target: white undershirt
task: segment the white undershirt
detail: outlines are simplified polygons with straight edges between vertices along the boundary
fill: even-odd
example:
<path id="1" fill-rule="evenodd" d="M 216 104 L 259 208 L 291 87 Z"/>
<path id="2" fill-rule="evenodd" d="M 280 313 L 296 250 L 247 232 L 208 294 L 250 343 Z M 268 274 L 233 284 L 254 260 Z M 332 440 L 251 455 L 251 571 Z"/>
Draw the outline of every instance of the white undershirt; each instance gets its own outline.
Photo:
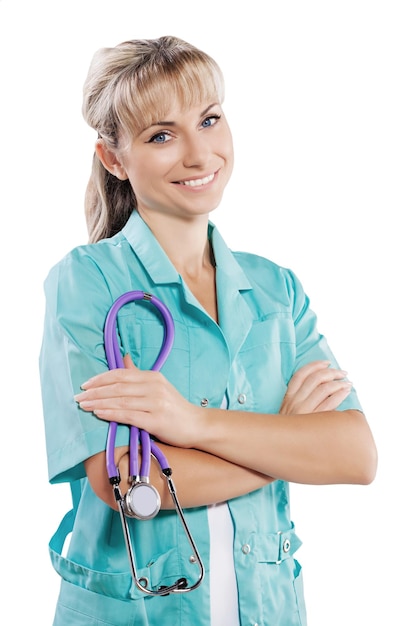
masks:
<path id="1" fill-rule="evenodd" d="M 233 554 L 234 527 L 228 506 L 226 502 L 208 506 L 208 518 L 210 537 L 210 592 L 211 626 L 240 626 L 238 603 L 238 597 Z M 224 398 L 221 408 L 227 408 L 227 400 Z"/>

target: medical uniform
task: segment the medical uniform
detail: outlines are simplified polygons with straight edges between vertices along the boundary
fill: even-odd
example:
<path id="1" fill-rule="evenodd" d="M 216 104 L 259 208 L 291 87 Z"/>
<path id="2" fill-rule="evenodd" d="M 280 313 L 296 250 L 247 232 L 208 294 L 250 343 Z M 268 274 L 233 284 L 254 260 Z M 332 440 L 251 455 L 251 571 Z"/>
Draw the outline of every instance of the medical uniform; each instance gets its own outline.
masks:
<path id="1" fill-rule="evenodd" d="M 85 477 L 83 460 L 105 449 L 108 424 L 79 408 L 72 398 L 86 379 L 107 369 L 103 345 L 103 323 L 113 300 L 128 290 L 141 290 L 154 294 L 168 306 L 175 320 L 175 344 L 162 372 L 192 404 L 219 408 L 226 398 L 229 409 L 277 414 L 291 376 L 300 366 L 318 359 L 327 359 L 338 367 L 324 337 L 317 332 L 316 320 L 302 287 L 292 272 L 256 255 L 230 252 L 213 224 L 208 225 L 216 266 L 219 324 L 215 323 L 200 306 L 136 210 L 122 231 L 112 238 L 76 248 L 52 269 L 45 282 L 46 304 L 45 326 L 40 362 L 49 473 L 51 483 L 70 482 L 75 506 L 64 518 L 49 546 L 52 562 L 62 579 L 54 626 L 102 624 L 116 626 L 210 626 L 210 532 L 206 506 L 185 510 L 186 519 L 208 573 L 200 587 L 190 593 L 156 597 L 144 596 L 132 582 L 119 515 L 95 495 Z M 240 626 L 304 626 L 306 622 L 301 567 L 293 555 L 301 544 L 290 518 L 289 483 L 279 481 L 228 502 L 234 533 L 231 546 L 235 568 Z M 198 576 L 198 567 L 190 556 L 190 548 L 175 511 L 162 511 L 151 521 L 134 521 L 131 525 L 139 577 L 146 577 L 153 588 L 174 583 L 181 575 L 193 582 Z M 157 356 L 163 337 L 163 326 L 153 306 L 143 300 L 123 306 L 118 315 L 118 328 L 123 351 L 130 354 L 138 368 L 149 369 Z M 339 408 L 361 409 L 354 390 Z M 128 444 L 128 427 L 118 427 L 117 445 Z M 73 531 L 67 554 L 61 555 L 63 541 Z"/>

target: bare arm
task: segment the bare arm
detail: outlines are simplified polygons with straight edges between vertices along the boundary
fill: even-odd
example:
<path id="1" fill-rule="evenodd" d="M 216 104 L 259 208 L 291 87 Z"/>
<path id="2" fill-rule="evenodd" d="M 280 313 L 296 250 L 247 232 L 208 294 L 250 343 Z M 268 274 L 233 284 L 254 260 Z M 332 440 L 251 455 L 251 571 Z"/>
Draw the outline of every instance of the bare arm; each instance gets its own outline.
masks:
<path id="1" fill-rule="evenodd" d="M 352 483 L 367 484 L 373 480 L 377 462 L 375 445 L 365 417 L 358 411 L 334 411 L 349 393 L 351 385 L 344 378 L 346 373 L 327 369 L 327 362 L 315 362 L 303 367 L 292 378 L 278 415 L 228 411 L 227 420 L 222 409 L 202 409 L 188 403 L 159 373 L 138 371 L 129 361 L 127 370 L 114 370 L 94 378 L 84 386 L 86 391 L 76 397 L 85 410 L 93 410 L 99 418 L 140 426 L 148 430 L 170 445 L 165 451 L 175 472 L 175 482 L 184 506 L 196 506 L 229 499 L 258 488 L 277 478 L 309 484 Z M 113 498 L 105 479 L 104 455 L 97 455 L 86 462 L 87 472 L 94 489 L 107 502 L 113 506 Z M 161 492 L 164 506 L 170 506 L 162 479 L 154 470 L 153 483 Z M 119 453 L 123 475 L 127 476 L 127 457 L 122 457 L 125 451 L 121 449 Z"/>
<path id="2" fill-rule="evenodd" d="M 373 480 L 376 469 L 376 454 L 372 437 L 364 416 L 360 411 L 328 411 L 311 414 L 280 415 L 276 416 L 266 415 L 248 415 L 232 414 L 226 422 L 215 411 L 199 417 L 205 433 L 204 439 L 200 443 L 200 448 L 217 454 L 233 462 L 241 461 L 242 449 L 248 466 L 255 470 L 280 479 L 307 484 L 369 484 Z"/>
<path id="3" fill-rule="evenodd" d="M 222 459 L 217 456 L 193 449 L 178 448 L 164 444 L 158 444 L 161 449 L 166 456 L 173 471 L 172 477 L 174 481 L 178 497 L 182 507 L 186 508 L 212 504 L 230 499 L 248 493 L 273 481 L 271 477 L 262 475 L 257 472 Z M 85 461 L 86 472 L 91 485 L 96 494 L 110 506 L 116 509 L 113 489 L 108 480 L 105 462 L 105 453 L 101 452 Z M 173 502 L 167 487 L 166 480 L 162 475 L 157 462 L 152 458 L 150 482 L 157 490 L 161 497 L 161 505 L 163 509 L 173 508 Z M 129 466 L 128 447 L 121 447 L 116 449 L 115 458 L 121 477 L 120 487 L 123 494 L 127 491 L 128 487 Z"/>

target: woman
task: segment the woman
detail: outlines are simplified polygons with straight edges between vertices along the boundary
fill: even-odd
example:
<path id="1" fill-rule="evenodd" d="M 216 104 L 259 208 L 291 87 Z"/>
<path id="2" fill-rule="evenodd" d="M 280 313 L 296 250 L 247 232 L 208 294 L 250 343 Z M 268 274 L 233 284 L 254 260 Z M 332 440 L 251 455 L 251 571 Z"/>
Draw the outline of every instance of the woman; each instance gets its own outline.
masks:
<path id="1" fill-rule="evenodd" d="M 71 483 L 74 505 L 51 541 L 51 558 L 62 579 L 54 625 L 124 624 L 300 626 L 306 624 L 301 568 L 293 556 L 300 544 L 290 517 L 288 482 L 370 484 L 376 472 L 376 451 L 372 436 L 355 392 L 316 327 L 316 318 L 294 273 L 256 255 L 230 252 L 208 215 L 218 206 L 233 169 L 233 141 L 222 107 L 224 85 L 220 68 L 207 54 L 172 36 L 153 40 L 130 41 L 95 53 L 85 85 L 83 111 L 86 122 L 98 132 L 93 169 L 85 200 L 90 244 L 76 248 L 52 269 L 45 283 L 46 299 L 45 329 L 40 361 L 50 481 Z M 203 581 L 194 591 L 155 597 L 142 593 L 132 581 L 113 489 L 107 476 L 105 452 L 108 422 L 119 423 L 115 454 L 123 495 L 129 488 L 128 427 L 132 425 L 150 431 L 169 460 L 185 516 L 207 572 Z M 191 583 L 198 573 L 160 467 L 152 461 L 151 481 L 161 495 L 162 511 L 151 520 L 132 522 L 131 529 L 139 576 L 153 588 L 170 585 L 182 572 Z M 118 330 L 125 366 L 108 370 L 103 343 L 104 320 L 115 298 L 132 289 L 151 293 L 162 301 L 174 315 L 175 335 L 173 349 L 161 372 L 150 371 L 163 337 L 161 320 L 146 303 L 128 303 L 118 315 Z M 73 531 L 66 558 L 60 553 L 67 533 Z"/>

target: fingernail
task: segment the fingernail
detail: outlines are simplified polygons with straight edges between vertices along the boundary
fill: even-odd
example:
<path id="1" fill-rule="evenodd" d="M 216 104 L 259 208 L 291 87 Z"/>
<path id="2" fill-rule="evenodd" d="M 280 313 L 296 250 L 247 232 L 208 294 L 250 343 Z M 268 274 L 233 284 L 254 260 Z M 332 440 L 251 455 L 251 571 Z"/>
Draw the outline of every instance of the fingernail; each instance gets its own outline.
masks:
<path id="1" fill-rule="evenodd" d="M 79 402 L 79 406 L 84 409 L 90 409 L 93 405 L 93 403 L 94 402 L 85 400 L 86 401 L 81 401 Z"/>

